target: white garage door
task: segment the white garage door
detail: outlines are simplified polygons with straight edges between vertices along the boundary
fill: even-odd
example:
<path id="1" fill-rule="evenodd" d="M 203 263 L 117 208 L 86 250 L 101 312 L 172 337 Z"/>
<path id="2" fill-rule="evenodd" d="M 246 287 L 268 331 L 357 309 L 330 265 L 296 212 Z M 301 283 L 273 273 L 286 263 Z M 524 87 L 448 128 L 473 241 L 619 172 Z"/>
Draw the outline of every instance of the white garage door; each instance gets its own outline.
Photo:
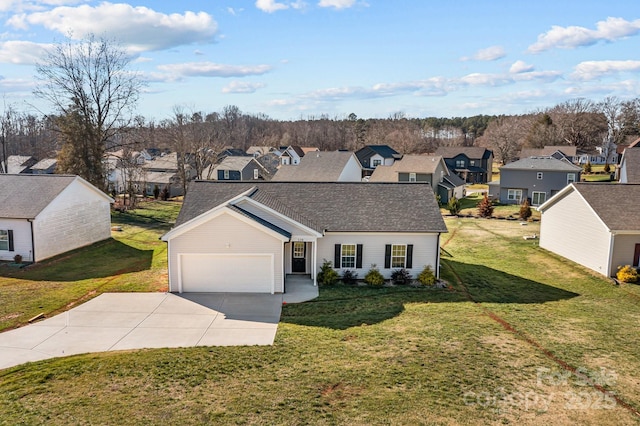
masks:
<path id="1" fill-rule="evenodd" d="M 234 254 L 230 255 L 202 254 L 181 254 L 180 259 L 180 264 L 182 283 L 182 292 L 237 292 L 272 293 L 274 280 L 273 255 L 269 254 L 256 254 L 246 255 Z"/>

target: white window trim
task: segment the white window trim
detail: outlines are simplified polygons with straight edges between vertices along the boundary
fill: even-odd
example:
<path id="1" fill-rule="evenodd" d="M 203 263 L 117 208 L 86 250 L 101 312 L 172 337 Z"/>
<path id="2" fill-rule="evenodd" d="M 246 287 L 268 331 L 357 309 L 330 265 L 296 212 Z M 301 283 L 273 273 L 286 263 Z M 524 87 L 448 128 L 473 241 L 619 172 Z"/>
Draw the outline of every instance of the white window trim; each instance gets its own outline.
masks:
<path id="1" fill-rule="evenodd" d="M 259 178 L 259 172 L 257 168 L 256 168 L 254 169 L 253 170 L 253 179 L 256 180 Z"/>
<path id="2" fill-rule="evenodd" d="M 405 244 L 392 244 L 391 247 L 391 255 L 390 264 L 391 268 L 398 268 L 403 269 L 406 267 L 407 253 L 407 245 Z M 397 247 L 403 247 L 404 249 L 404 253 L 403 257 L 402 266 L 394 265 L 394 258 L 400 258 L 401 256 L 396 255 L 395 257 L 394 254 L 394 249 Z"/>
<path id="3" fill-rule="evenodd" d="M 412 172 L 410 172 L 409 175 L 409 182 L 415 182 L 417 181 L 417 177 L 416 173 Z"/>
<path id="4" fill-rule="evenodd" d="M 507 198 L 507 200 L 521 202 L 522 198 L 522 189 L 508 189 Z"/>
<path id="5" fill-rule="evenodd" d="M 229 179 L 230 174 L 229 171 L 230 170 L 223 170 L 223 178 L 225 179 Z"/>
<path id="6" fill-rule="evenodd" d="M 9 251 L 9 234 L 8 230 L 2 229 L 1 228 L 0 233 L 2 233 L 4 234 L 0 236 L 0 240 L 4 242 L 6 242 L 6 248 L 0 248 L 0 251 Z"/>
<path id="7" fill-rule="evenodd" d="M 305 258 L 305 244 L 307 244 L 303 242 L 299 242 L 295 241 L 294 243 L 293 241 L 293 258 L 296 258 L 301 259 Z M 302 251 L 296 249 L 299 247 L 302 247 Z"/>
<path id="8" fill-rule="evenodd" d="M 372 162 L 372 167 L 376 167 L 383 164 L 383 161 L 379 159 L 373 159 Z"/>
<path id="9" fill-rule="evenodd" d="M 532 196 L 531 198 L 533 207 L 534 206 L 538 206 L 542 204 L 546 201 L 546 192 L 542 191 L 535 191 L 533 193 L 532 191 Z M 538 194 L 542 194 L 544 198 L 541 203 L 539 199 L 540 195 L 538 195 L 538 201 L 536 204 L 536 195 Z"/>
<path id="10" fill-rule="evenodd" d="M 357 263 L 357 245 L 355 244 L 347 243 L 345 244 L 341 244 L 340 257 L 341 268 L 354 268 L 355 270 Z M 352 246 L 353 248 L 353 255 L 346 255 L 344 254 L 344 250 L 345 246 Z M 345 258 L 352 260 L 353 265 L 351 266 L 345 266 Z"/>
<path id="11" fill-rule="evenodd" d="M 576 182 L 576 173 L 568 173 L 567 176 L 567 185 L 571 184 L 572 183 Z"/>
<path id="12" fill-rule="evenodd" d="M 537 180 L 543 180 L 543 172 L 537 172 L 536 176 Z"/>

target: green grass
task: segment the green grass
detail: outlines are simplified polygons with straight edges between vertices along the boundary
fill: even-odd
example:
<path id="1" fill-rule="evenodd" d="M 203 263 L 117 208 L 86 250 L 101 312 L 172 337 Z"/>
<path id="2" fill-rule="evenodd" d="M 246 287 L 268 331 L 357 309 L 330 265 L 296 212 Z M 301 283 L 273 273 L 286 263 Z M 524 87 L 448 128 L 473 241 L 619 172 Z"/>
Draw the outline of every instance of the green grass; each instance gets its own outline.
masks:
<path id="1" fill-rule="evenodd" d="M 582 176 L 582 180 L 586 182 L 611 182 L 611 175 L 609 174 L 583 174 Z"/>
<path id="2" fill-rule="evenodd" d="M 112 238 L 50 259 L 23 269 L 0 267 L 0 331 L 25 324 L 31 318 L 41 313 L 48 316 L 61 312 L 78 303 L 83 302 L 104 292 L 151 291 L 166 290 L 166 243 L 159 241 L 159 237 L 168 230 L 177 215 L 179 204 L 158 202 L 142 204 L 139 209 L 125 213 L 113 213 L 112 224 L 121 226 L 122 232 L 112 232 Z"/>
<path id="3" fill-rule="evenodd" d="M 340 285 L 321 289 L 319 299 L 302 304 L 285 306 L 273 347 L 213 347 L 128 351 L 74 356 L 32 363 L 0 371 L 0 424 L 406 424 L 594 424 L 637 424 L 639 417 L 621 404 L 640 410 L 640 383 L 637 323 L 640 316 L 640 289 L 636 286 L 614 287 L 611 282 L 539 248 L 536 241 L 524 241 L 522 235 L 540 232 L 536 223 L 523 226 L 511 221 L 447 218 L 450 232 L 441 239 L 447 254 L 443 259 L 442 275 L 451 285 L 446 289 L 399 287 L 375 289 Z M 577 369 L 603 387 L 594 387 L 566 369 Z M 600 391 L 606 389 L 621 399 L 612 406 Z"/>
<path id="4" fill-rule="evenodd" d="M 460 200 L 461 206 L 460 216 L 478 216 L 478 203 L 483 199 L 483 194 L 475 192 Z M 508 205 L 494 204 L 494 210 L 493 217 L 498 218 L 509 218 L 518 219 L 519 215 L 520 205 L 517 204 L 513 205 Z M 540 213 L 532 207 L 532 219 L 540 220 Z M 441 208 L 441 212 L 446 215 L 449 213 L 445 206 Z"/>

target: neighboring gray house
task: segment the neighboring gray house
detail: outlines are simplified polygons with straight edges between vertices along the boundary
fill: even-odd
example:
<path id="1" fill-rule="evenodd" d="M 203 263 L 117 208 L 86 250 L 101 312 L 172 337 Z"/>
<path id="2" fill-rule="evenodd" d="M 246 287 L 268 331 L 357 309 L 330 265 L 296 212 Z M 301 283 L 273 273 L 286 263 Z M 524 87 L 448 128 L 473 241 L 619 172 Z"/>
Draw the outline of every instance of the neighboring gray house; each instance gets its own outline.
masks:
<path id="1" fill-rule="evenodd" d="M 640 147 L 635 147 L 633 148 L 627 148 L 623 153 L 618 172 L 619 174 L 619 183 L 640 183 Z"/>
<path id="2" fill-rule="evenodd" d="M 545 146 L 542 148 L 523 148 L 519 155 L 519 159 L 531 157 L 550 156 L 559 159 L 565 158 L 569 161 L 573 163 L 575 158 L 577 161 L 577 148 L 574 146 Z"/>
<path id="3" fill-rule="evenodd" d="M 387 145 L 368 145 L 355 152 L 355 154 L 363 168 L 363 176 L 370 176 L 378 165 L 389 166 L 397 160 L 401 159 L 402 155 Z"/>
<path id="4" fill-rule="evenodd" d="M 60 175 L 10 175 L 0 174 L 0 260 L 12 261 L 17 253 L 27 262 L 40 261 L 67 251 L 110 238 L 110 205 L 113 200 L 88 182 L 78 176 Z"/>
<path id="5" fill-rule="evenodd" d="M 319 151 L 317 152 L 310 152 L 301 159 L 298 165 L 282 165 L 273 178 L 273 181 L 287 182 L 361 182 L 362 178 L 362 169 L 357 157 L 351 152 L 341 151 L 323 152 Z"/>
<path id="6" fill-rule="evenodd" d="M 489 184 L 489 196 L 503 204 L 520 204 L 528 197 L 532 206 L 537 206 L 542 204 L 569 184 L 580 181 L 581 168 L 566 160 L 560 160 L 553 157 L 529 157 L 505 165 L 500 168 L 500 180 Z"/>
<path id="7" fill-rule="evenodd" d="M 640 200 L 640 184 L 592 183 L 573 183 L 565 188 L 538 208 L 541 213 L 540 246 L 608 277 L 616 274 L 618 267 L 626 265 L 640 267 L 640 215 L 638 209 L 638 200 Z"/>
<path id="8" fill-rule="evenodd" d="M 240 182 L 194 181 L 185 199 L 175 227 L 162 237 L 168 244 L 169 292 L 237 292 L 286 293 L 286 277 L 290 274 L 308 275 L 314 283 L 324 260 L 330 260 L 339 273 L 349 270 L 356 272 L 361 279 L 375 264 L 385 278 L 390 278 L 393 270 L 405 268 L 415 277 L 428 265 L 439 275 L 440 235 L 447 230 L 430 186 L 425 184 L 336 182 L 332 183 L 290 182 Z"/>
<path id="9" fill-rule="evenodd" d="M 467 183 L 487 183 L 492 180 L 493 154 L 490 150 L 480 147 L 441 147 L 436 150 L 435 155 L 442 156 L 449 170 L 455 173 Z"/>
<path id="10" fill-rule="evenodd" d="M 174 152 L 155 157 L 149 161 L 145 161 L 141 166 L 140 181 L 134 184 L 139 191 L 143 191 L 148 195 L 152 195 L 156 186 L 162 191 L 166 189 L 169 197 L 175 197 L 184 195 L 184 189 L 178 169 L 178 154 L 175 152 Z M 186 176 L 188 182 L 195 176 L 195 171 L 188 163 L 186 166 Z"/>
<path id="11" fill-rule="evenodd" d="M 228 156 L 221 163 L 214 167 L 211 179 L 216 180 L 237 180 L 241 181 L 254 180 L 269 180 L 273 177 L 253 156 L 243 157 Z"/>
<path id="12" fill-rule="evenodd" d="M 442 157 L 438 156 L 416 155 L 404 155 L 401 160 L 396 160 L 392 165 L 388 166 L 381 165 L 376 167 L 368 182 L 425 182 L 430 184 L 433 190 L 440 198 L 440 202 L 447 203 L 450 198 L 454 196 L 459 199 L 464 197 L 465 192 L 464 181 L 456 175 L 450 173 Z"/>
<path id="13" fill-rule="evenodd" d="M 54 174 L 56 169 L 57 163 L 57 159 L 53 158 L 54 159 L 45 159 L 41 160 L 32 166 L 31 167 L 31 174 Z"/>

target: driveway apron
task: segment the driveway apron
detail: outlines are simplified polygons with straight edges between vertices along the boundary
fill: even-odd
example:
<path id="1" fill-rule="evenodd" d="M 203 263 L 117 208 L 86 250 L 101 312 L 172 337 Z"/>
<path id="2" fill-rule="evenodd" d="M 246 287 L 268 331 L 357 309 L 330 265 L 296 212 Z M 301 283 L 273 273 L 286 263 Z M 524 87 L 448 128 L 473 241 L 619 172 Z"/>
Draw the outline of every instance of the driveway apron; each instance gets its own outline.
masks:
<path id="1" fill-rule="evenodd" d="M 267 345 L 273 344 L 281 312 L 283 295 L 223 293 L 193 293 L 180 295 L 168 293 L 105 293 L 66 312 L 27 326 L 5 332 L 0 334 L 0 368 L 6 368 L 27 362 L 84 353 L 134 349 L 206 346 Z"/>

